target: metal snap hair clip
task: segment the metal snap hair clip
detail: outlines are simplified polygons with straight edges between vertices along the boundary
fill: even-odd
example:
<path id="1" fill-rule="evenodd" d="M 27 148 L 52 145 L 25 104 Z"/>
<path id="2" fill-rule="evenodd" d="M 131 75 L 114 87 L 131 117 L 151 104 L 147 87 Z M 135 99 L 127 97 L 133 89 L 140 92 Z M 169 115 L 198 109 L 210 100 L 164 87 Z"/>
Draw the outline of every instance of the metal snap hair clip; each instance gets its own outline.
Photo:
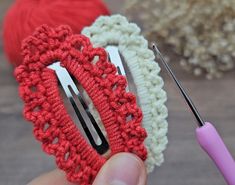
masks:
<path id="1" fill-rule="evenodd" d="M 113 63 L 116 67 L 117 69 L 119 74 L 122 75 L 126 76 L 125 69 L 124 69 L 122 60 L 120 55 L 119 52 L 118 48 L 115 46 L 109 45 L 111 46 L 108 46 L 105 48 L 109 55 L 109 58 L 112 64 Z"/>
<path id="2" fill-rule="evenodd" d="M 119 51 L 118 47 L 113 45 L 109 45 L 104 49 L 107 51 L 109 58 L 110 62 L 115 65 L 116 69 L 117 67 L 118 74 L 122 75 L 126 77 L 128 83 L 127 84 L 126 91 L 130 91 L 136 93 L 137 91 L 135 86 L 134 81 L 131 74 L 129 70 L 126 62 L 124 58 Z"/>
<path id="3" fill-rule="evenodd" d="M 68 26 L 61 26 L 54 29 L 44 25 L 38 28 L 32 35 L 25 39 L 22 45 L 22 49 L 23 63 L 15 69 L 15 76 L 19 84 L 19 93 L 24 103 L 24 117 L 33 123 L 33 131 L 35 138 L 41 142 L 43 150 L 50 155 L 54 155 L 58 167 L 65 171 L 68 180 L 81 185 L 91 185 L 96 175 L 102 166 L 110 156 L 120 152 L 130 152 L 135 154 L 143 160 L 147 159 L 147 151 L 143 142 L 147 136 L 145 129 L 141 125 L 143 115 L 141 110 L 137 104 L 135 95 L 131 92 L 127 92 L 127 80 L 123 75 L 119 75 L 116 67 L 108 59 L 107 53 L 104 48 L 94 48 L 87 36 L 74 34 Z M 87 99 L 82 95 L 86 95 L 92 103 L 102 121 L 102 124 L 96 121 L 90 110 Z M 69 113 L 66 103 L 70 106 L 81 124 L 81 129 L 77 123 Z M 92 132 L 93 127 L 101 141 L 97 142 L 95 137 L 93 137 Z M 105 136 L 101 133 L 102 128 L 105 132 Z M 83 135 L 84 131 L 89 140 Z M 61 82 L 61 87 L 57 84 Z M 66 94 L 64 99 L 62 94 Z"/>
<path id="4" fill-rule="evenodd" d="M 48 68 L 55 70 L 56 74 L 63 89 L 73 108 L 75 113 L 81 124 L 84 131 L 92 146 L 96 149 L 99 154 L 103 154 L 108 151 L 109 147 L 108 143 L 106 139 L 95 120 L 90 112 L 77 87 L 70 75 L 66 69 L 60 65 L 60 62 L 56 62 L 48 66 Z M 93 137 L 88 125 L 87 124 L 85 120 L 88 120 L 85 118 L 83 118 L 83 114 L 80 111 L 80 109 L 83 108 L 84 113 L 85 111 L 94 129 L 99 137 L 98 138 L 101 142 L 101 144 L 97 144 L 94 138 Z M 77 107 L 76 101 L 73 96 L 74 93 L 80 102 L 81 106 Z"/>
<path id="5" fill-rule="evenodd" d="M 90 26 L 83 29 L 82 34 L 88 36 L 95 47 L 104 47 L 110 56 L 110 61 L 118 68 L 119 74 L 126 76 L 128 83 L 128 91 L 132 92 L 136 95 L 138 104 L 143 112 L 143 117 L 142 126 L 146 129 L 148 136 L 144 142 L 148 152 L 147 158 L 145 162 L 148 172 L 152 172 L 156 165 L 160 166 L 164 160 L 163 156 L 163 152 L 165 149 L 168 142 L 166 137 L 168 125 L 166 119 L 168 114 L 165 104 L 167 98 L 166 93 L 163 89 L 164 82 L 163 81 L 159 74 L 160 68 L 158 64 L 154 62 L 155 57 L 153 52 L 148 47 L 148 42 L 140 33 L 140 29 L 136 24 L 128 22 L 128 21 L 124 16 L 118 15 L 114 15 L 110 16 L 101 16 Z M 94 107 L 92 101 L 89 105 L 90 111 L 99 125 L 101 125 L 102 130 L 102 121 Z"/>

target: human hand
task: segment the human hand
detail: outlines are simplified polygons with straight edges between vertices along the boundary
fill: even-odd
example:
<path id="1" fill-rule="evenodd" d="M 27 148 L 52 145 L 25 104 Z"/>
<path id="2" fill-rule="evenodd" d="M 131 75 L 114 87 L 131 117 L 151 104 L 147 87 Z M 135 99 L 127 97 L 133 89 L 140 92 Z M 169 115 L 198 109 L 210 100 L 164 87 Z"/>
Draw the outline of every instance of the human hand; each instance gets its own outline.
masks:
<path id="1" fill-rule="evenodd" d="M 94 181 L 93 185 L 146 185 L 146 181 L 147 177 L 145 167 L 143 162 L 139 158 L 132 154 L 128 153 L 119 153 L 110 158 L 104 165 L 99 172 L 97 176 Z M 29 183 L 28 185 L 77 185 L 67 181 L 64 173 L 60 170 L 55 170 L 51 172 L 50 172 L 39 177 L 38 177 Z"/>

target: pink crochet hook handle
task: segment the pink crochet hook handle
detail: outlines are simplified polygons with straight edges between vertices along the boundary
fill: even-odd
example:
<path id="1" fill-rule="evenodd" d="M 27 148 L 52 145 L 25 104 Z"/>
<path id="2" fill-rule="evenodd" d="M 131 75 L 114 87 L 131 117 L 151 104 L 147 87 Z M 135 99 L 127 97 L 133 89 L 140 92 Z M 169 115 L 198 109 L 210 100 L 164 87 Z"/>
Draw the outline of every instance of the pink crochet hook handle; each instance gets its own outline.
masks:
<path id="1" fill-rule="evenodd" d="M 197 140 L 200 145 L 203 149 L 210 157 L 214 162 L 226 181 L 228 185 L 235 185 L 235 162 L 232 156 L 228 150 L 220 136 L 213 125 L 211 123 L 207 122 L 204 125 L 196 129 L 196 132 Z"/>

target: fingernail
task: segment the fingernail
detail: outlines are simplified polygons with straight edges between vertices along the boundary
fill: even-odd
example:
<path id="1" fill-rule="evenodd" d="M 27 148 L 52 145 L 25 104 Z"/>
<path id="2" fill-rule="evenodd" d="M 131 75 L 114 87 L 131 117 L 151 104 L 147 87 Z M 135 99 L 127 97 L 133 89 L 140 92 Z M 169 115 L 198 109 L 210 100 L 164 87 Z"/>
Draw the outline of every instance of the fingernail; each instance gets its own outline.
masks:
<path id="1" fill-rule="evenodd" d="M 142 161 L 134 155 L 133 154 L 125 153 L 121 153 L 114 156 L 107 162 L 106 163 L 100 171 L 93 185 L 122 185 L 139 185 L 140 178 L 145 172 L 144 166 Z"/>

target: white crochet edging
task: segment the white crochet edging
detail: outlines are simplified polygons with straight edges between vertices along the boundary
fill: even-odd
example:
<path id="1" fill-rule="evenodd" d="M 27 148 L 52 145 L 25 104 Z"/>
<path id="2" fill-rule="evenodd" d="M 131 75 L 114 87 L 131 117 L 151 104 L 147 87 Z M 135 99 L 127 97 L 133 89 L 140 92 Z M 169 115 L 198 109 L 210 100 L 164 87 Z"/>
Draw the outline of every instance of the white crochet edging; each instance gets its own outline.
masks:
<path id="1" fill-rule="evenodd" d="M 126 18 L 120 15 L 115 15 L 111 16 L 101 16 L 89 27 L 85 27 L 81 33 L 88 36 L 95 47 L 105 47 L 108 45 L 116 45 L 124 58 L 131 73 L 137 90 L 137 97 L 144 116 L 142 124 L 148 134 L 148 136 L 145 141 L 145 145 L 148 151 L 148 156 L 145 162 L 148 172 L 152 172 L 155 165 L 159 166 L 164 162 L 163 152 L 165 149 L 168 142 L 167 137 L 168 124 L 166 120 L 168 113 L 165 103 L 167 98 L 166 93 L 163 89 L 163 80 L 159 75 L 160 69 L 159 65 L 154 60 L 154 54 L 148 47 L 148 43 L 140 33 L 140 29 L 136 24 L 128 22 Z M 95 109 L 92 103 L 89 106 L 92 113 L 97 121 L 102 125 L 98 113 Z"/>

